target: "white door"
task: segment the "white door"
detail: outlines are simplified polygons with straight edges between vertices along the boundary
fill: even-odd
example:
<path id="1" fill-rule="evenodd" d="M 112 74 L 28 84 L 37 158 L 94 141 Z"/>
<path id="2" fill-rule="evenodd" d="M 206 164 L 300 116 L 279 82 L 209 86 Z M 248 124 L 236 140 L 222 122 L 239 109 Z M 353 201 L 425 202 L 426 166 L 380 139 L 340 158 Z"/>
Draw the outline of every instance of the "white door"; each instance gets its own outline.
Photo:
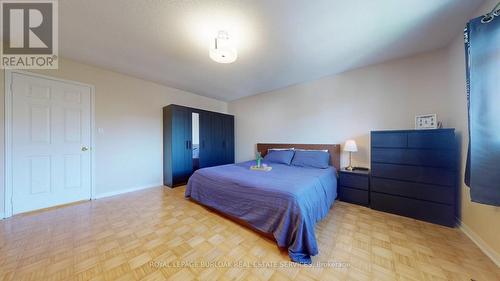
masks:
<path id="1" fill-rule="evenodd" d="M 14 214 L 82 200 L 87 200 L 91 198 L 91 155 L 89 150 L 91 142 L 91 91 L 90 87 L 17 73 L 12 73 L 12 205 Z"/>

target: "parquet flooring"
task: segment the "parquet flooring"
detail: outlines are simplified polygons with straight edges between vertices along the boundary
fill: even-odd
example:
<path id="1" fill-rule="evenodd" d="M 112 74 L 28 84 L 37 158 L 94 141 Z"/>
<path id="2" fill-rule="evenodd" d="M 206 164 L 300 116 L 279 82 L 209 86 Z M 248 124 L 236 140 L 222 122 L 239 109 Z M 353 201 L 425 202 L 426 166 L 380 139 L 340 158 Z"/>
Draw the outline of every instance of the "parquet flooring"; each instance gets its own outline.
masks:
<path id="1" fill-rule="evenodd" d="M 0 222 L 0 280 L 247 280 L 478 280 L 500 280 L 500 270 L 461 231 L 375 211 L 362 207 L 337 201 L 326 219 L 317 225 L 316 231 L 320 253 L 312 262 L 338 262 L 342 267 L 304 267 L 290 264 L 286 251 L 278 249 L 274 241 L 215 213 L 183 197 L 184 186 L 173 190 L 166 188 L 154 188 L 122 195 L 13 217 Z M 218 267 L 202 266 L 195 267 L 187 265 L 204 265 L 209 262 Z M 253 262 L 270 262 L 267 264 L 257 264 Z"/>

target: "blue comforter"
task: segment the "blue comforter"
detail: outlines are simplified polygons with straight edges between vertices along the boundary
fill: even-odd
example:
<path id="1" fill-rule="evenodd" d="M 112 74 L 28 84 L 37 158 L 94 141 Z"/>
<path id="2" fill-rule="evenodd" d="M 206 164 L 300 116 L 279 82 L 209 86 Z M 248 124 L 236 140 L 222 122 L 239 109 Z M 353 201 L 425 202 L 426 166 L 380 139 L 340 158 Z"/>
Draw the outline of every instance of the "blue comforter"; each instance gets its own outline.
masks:
<path id="1" fill-rule="evenodd" d="M 289 255 L 292 261 L 303 263 L 311 263 L 311 256 L 318 254 L 318 249 L 315 234 L 315 224 L 327 215 L 337 196 L 336 170 L 332 167 L 326 169 L 306 168 L 273 163 L 268 165 L 273 167 L 271 172 L 253 171 L 248 168 L 256 162 L 250 161 L 237 164 L 227 165 L 201 169 L 196 171 L 190 178 L 186 189 L 185 196 L 224 213 L 243 220 L 259 230 L 268 233 L 272 233 L 280 247 L 288 248 Z"/>

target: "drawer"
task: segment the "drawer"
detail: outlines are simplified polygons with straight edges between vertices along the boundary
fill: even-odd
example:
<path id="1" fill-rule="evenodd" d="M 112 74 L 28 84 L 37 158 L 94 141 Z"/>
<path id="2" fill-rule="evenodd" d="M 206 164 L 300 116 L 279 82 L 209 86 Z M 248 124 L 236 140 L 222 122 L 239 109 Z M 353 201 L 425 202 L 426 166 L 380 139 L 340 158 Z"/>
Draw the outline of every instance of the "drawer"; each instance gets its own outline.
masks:
<path id="1" fill-rule="evenodd" d="M 343 173 L 341 171 L 340 176 L 340 185 L 355 188 L 361 189 L 368 190 L 369 184 L 369 177 L 367 176 L 355 175 L 357 174 Z"/>
<path id="2" fill-rule="evenodd" d="M 455 179 L 456 175 L 454 171 L 442 168 L 411 166 L 392 164 L 372 163 L 372 176 L 392 179 L 401 180 L 439 185 L 453 186 L 455 183 Z"/>
<path id="3" fill-rule="evenodd" d="M 373 148 L 371 158 L 373 162 L 400 164 L 404 164 L 435 167 L 452 168 L 456 167 L 455 151 L 451 150 L 439 150 L 417 149 L 393 148 Z"/>
<path id="4" fill-rule="evenodd" d="M 416 131 L 408 133 L 408 147 L 413 148 L 441 149 L 455 150 L 455 137 L 454 130 L 427 130 L 425 131 Z"/>
<path id="5" fill-rule="evenodd" d="M 372 132 L 371 135 L 371 146 L 374 147 L 407 147 L 407 143 L 408 141 L 407 137 L 407 133 L 395 132 L 394 133 L 390 132 Z"/>
<path id="6" fill-rule="evenodd" d="M 455 204 L 455 191 L 453 187 L 439 186 L 418 183 L 406 182 L 394 180 L 372 177 L 370 191 L 402 196 L 441 203 L 450 205 Z"/>
<path id="7" fill-rule="evenodd" d="M 346 202 L 367 206 L 369 201 L 369 193 L 367 190 L 363 190 L 355 189 L 343 186 L 339 186 L 339 200 Z"/>
<path id="8" fill-rule="evenodd" d="M 370 204 L 371 208 L 382 211 L 410 217 L 417 219 L 426 221 L 451 227 L 455 225 L 455 210 L 454 206 L 445 205 L 437 203 L 417 200 L 374 192 L 370 192 Z"/>

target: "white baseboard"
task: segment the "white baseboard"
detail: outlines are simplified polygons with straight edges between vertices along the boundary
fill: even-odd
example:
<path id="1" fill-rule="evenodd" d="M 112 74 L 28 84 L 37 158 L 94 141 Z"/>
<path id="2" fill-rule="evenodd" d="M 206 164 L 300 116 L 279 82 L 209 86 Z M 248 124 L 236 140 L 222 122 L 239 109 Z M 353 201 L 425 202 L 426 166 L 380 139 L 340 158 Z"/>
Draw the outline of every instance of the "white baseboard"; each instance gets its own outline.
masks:
<path id="1" fill-rule="evenodd" d="M 143 186 L 126 189 L 108 192 L 98 194 L 93 198 L 91 199 L 100 199 L 113 196 L 127 193 L 141 190 L 151 188 L 159 187 L 163 186 L 163 183 L 159 183 L 159 184 Z M 0 220 L 6 218 L 4 212 L 0 212 Z"/>
<path id="2" fill-rule="evenodd" d="M 498 253 L 494 250 L 478 235 L 470 228 L 460 220 L 456 220 L 458 221 L 459 229 L 464 233 L 480 248 L 482 252 L 488 256 L 499 268 L 500 266 L 500 254 Z"/>
<path id="3" fill-rule="evenodd" d="M 144 186 L 137 187 L 119 190 L 97 194 L 96 195 L 93 199 L 102 199 L 102 198 L 114 196 L 127 193 L 141 190 L 151 188 L 164 186 L 162 185 L 164 184 L 160 183 L 159 184 Z"/>

